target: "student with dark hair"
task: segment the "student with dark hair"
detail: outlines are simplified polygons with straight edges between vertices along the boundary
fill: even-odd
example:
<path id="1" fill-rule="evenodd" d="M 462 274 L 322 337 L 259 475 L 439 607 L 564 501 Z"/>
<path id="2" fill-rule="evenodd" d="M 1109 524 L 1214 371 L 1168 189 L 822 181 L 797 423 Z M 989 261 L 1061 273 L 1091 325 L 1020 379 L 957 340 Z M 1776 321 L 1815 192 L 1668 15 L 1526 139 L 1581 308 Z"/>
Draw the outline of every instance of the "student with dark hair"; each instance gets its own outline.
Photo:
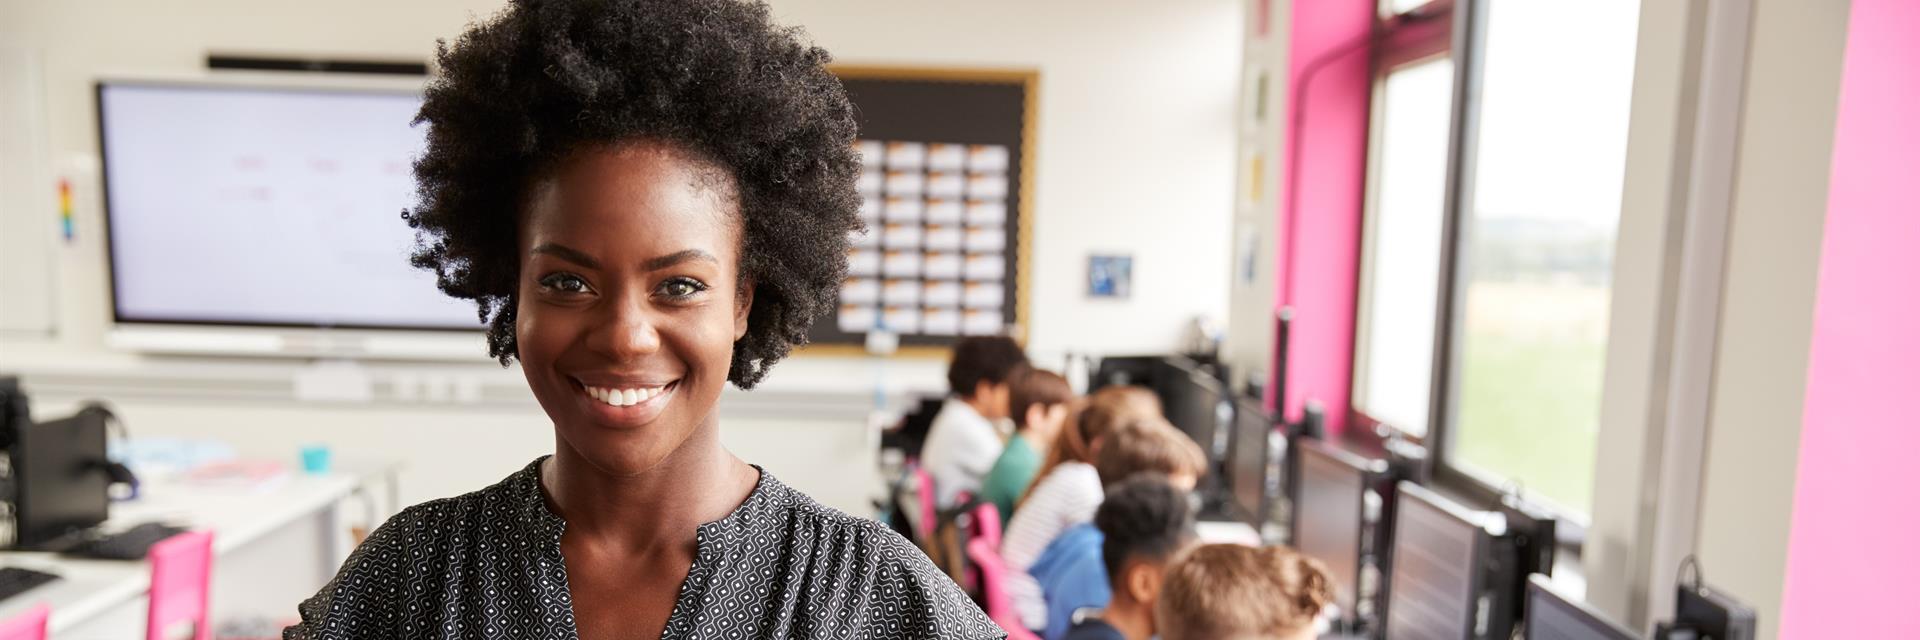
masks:
<path id="1" fill-rule="evenodd" d="M 1136 475 L 1110 488 L 1092 523 L 1077 526 L 1061 536 L 1035 566 L 1049 601 L 1049 620 L 1042 636 L 1049 639 L 1112 640 L 1147 640 L 1157 632 L 1153 614 L 1163 568 L 1172 557 L 1195 540 L 1194 519 L 1188 491 L 1169 483 L 1165 475 L 1149 472 Z"/>
<path id="2" fill-rule="evenodd" d="M 1315 637 L 1317 617 L 1332 599 L 1331 584 L 1323 564 L 1288 548 L 1275 546 L 1258 548 L 1232 544 L 1211 544 L 1192 549 L 1166 569 L 1155 611 L 1163 640 L 1212 640 L 1226 638 L 1257 638 L 1265 640 L 1311 640 Z"/>
<path id="3" fill-rule="evenodd" d="M 1010 386 L 1010 409 L 1016 431 L 1009 439 L 1005 448 L 988 473 L 982 487 L 981 498 L 995 505 L 1003 520 L 1012 517 L 1017 499 L 1024 493 L 1034 478 L 1043 454 L 1069 416 L 1075 397 L 1067 380 L 1058 374 L 1044 370 L 1028 368 L 1014 374 Z"/>
<path id="4" fill-rule="evenodd" d="M 1095 464 L 1108 491 L 1092 522 L 1071 527 L 1055 539 L 1029 568 L 1029 575 L 1041 586 L 1046 612 L 1043 636 L 1051 640 L 1061 638 L 1079 610 L 1108 606 L 1108 573 L 1092 560 L 1100 546 L 1100 533 L 1173 517 L 1177 513 L 1186 527 L 1192 526 L 1191 505 L 1188 495 L 1205 469 L 1197 444 L 1162 419 L 1150 419 L 1127 425 L 1109 435 L 1101 447 Z M 1132 492 L 1144 492 L 1123 507 L 1113 507 L 1114 498 Z M 1164 485 L 1168 490 L 1137 488 L 1119 491 L 1142 477 L 1148 485 Z M 1148 601 L 1145 609 L 1133 608 L 1135 615 L 1152 607 Z M 1122 624 L 1132 624 L 1140 621 L 1123 617 Z M 1132 534 L 1123 530 L 1123 538 Z"/>
<path id="5" fill-rule="evenodd" d="M 489 353 L 505 364 L 515 359 L 546 419 L 526 426 L 552 433 L 553 449 L 491 487 L 403 509 L 361 542 L 330 583 L 298 607 L 299 623 L 283 631 L 287 639 L 542 638 L 1000 638 L 1005 634 L 912 544 L 877 522 L 832 510 L 729 452 L 720 441 L 722 387 L 754 388 L 806 336 L 813 320 L 832 308 L 846 272 L 850 234 L 859 231 L 855 113 L 824 52 L 795 28 L 776 24 L 766 3 L 744 0 L 515 0 L 439 47 L 438 74 L 427 86 L 416 122 L 426 127 L 426 146 L 414 166 L 418 205 L 401 214 L 414 230 L 413 265 L 433 272 L 444 294 L 473 302 L 486 325 Z"/>
<path id="6" fill-rule="evenodd" d="M 979 494 L 986 475 L 1003 450 L 1003 439 L 994 421 L 1010 418 L 1010 380 L 1016 371 L 1027 366 L 1028 359 L 1021 347 L 1010 338 L 999 336 L 976 336 L 961 339 L 954 347 L 948 374 L 951 395 L 935 418 L 928 432 L 921 454 L 921 465 L 933 479 L 937 493 L 936 502 L 940 508 L 953 507 L 958 493 Z"/>

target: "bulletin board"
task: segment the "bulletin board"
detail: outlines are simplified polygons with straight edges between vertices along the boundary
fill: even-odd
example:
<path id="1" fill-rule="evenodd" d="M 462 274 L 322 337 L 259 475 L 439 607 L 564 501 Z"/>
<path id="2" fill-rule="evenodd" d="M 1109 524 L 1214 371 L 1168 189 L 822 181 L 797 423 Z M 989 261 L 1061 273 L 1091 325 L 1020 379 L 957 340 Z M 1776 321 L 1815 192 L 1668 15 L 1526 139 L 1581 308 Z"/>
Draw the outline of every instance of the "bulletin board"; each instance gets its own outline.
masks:
<path id="1" fill-rule="evenodd" d="M 1021 338 L 1027 322 L 1036 72 L 1014 71 L 861 67 L 834 67 L 856 111 L 863 168 L 859 182 L 866 233 L 856 235 L 849 256 L 849 272 L 832 316 L 816 320 L 810 338 L 816 345 L 863 345 L 869 332 L 882 329 L 898 335 L 903 351 L 938 353 L 965 335 L 1008 335 Z"/>

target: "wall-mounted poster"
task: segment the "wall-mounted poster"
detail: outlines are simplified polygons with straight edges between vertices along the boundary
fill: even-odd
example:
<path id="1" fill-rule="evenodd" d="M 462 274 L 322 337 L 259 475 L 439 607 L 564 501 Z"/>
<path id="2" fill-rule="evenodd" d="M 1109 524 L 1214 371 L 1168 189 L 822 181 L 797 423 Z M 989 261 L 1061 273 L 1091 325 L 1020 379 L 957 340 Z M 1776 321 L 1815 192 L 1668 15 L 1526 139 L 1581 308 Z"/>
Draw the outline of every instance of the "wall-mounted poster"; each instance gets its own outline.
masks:
<path id="1" fill-rule="evenodd" d="M 898 334 L 902 351 L 943 349 L 962 336 L 1017 331 L 1026 324 L 1034 99 L 1037 75 L 1030 72 L 835 67 L 858 114 L 862 171 L 858 183 L 862 199 L 861 214 L 869 228 L 849 255 L 850 271 L 834 321 L 817 321 L 810 336 L 815 345 L 860 345 L 876 329 Z"/>
<path id="2" fill-rule="evenodd" d="M 1088 280 L 1088 296 L 1095 298 L 1109 298 L 1124 299 L 1130 297 L 1132 285 L 1132 256 L 1118 255 L 1094 255 L 1089 257 Z"/>

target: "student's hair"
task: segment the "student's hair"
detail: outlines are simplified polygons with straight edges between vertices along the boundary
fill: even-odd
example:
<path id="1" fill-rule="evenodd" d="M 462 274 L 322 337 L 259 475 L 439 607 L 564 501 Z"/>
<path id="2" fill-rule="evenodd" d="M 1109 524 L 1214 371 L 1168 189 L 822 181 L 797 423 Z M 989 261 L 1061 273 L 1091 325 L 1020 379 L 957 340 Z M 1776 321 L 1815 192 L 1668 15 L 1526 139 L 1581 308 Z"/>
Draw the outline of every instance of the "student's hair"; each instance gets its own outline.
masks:
<path id="1" fill-rule="evenodd" d="M 1156 607 L 1157 624 L 1163 640 L 1219 638 L 1241 635 L 1279 636 L 1295 633 L 1310 625 L 1333 597 L 1328 575 L 1320 562 L 1287 548 L 1278 546 L 1258 548 L 1235 544 L 1209 544 L 1185 552 L 1167 568 Z"/>
<path id="2" fill-rule="evenodd" d="M 1010 391 L 1009 409 L 1016 428 L 1026 429 L 1026 419 L 1029 407 L 1037 405 L 1048 407 L 1059 405 L 1071 405 L 1074 399 L 1073 391 L 1065 378 L 1054 372 L 1030 367 L 1019 368 L 1009 379 Z"/>
<path id="3" fill-rule="evenodd" d="M 1103 486 L 1112 487 L 1138 473 L 1153 472 L 1168 475 L 1186 474 L 1198 477 L 1205 475 L 1207 461 L 1203 450 L 1188 436 L 1158 416 L 1141 416 L 1121 425 L 1101 441 L 1094 464 Z"/>
<path id="4" fill-rule="evenodd" d="M 1102 547 L 1103 562 L 1116 592 L 1120 589 L 1123 567 L 1130 558 L 1164 562 L 1194 538 L 1194 516 L 1188 493 L 1170 484 L 1166 476 L 1158 473 L 1140 473 L 1108 489 L 1104 500 L 1094 516 L 1093 523 L 1104 536 Z"/>
<path id="5" fill-rule="evenodd" d="M 853 145 L 858 127 L 841 82 L 825 67 L 831 57 L 796 28 L 776 25 L 766 3 L 749 0 L 626 0 L 556 1 L 512 0 L 502 11 L 474 24 L 454 42 L 438 44 L 439 76 L 428 84 L 414 124 L 426 126 L 426 147 L 413 166 L 418 202 L 402 215 L 416 232 L 412 265 L 435 273 L 441 292 L 476 303 L 492 355 L 506 365 L 518 354 L 515 331 L 520 259 L 517 232 L 529 189 L 558 164 L 584 150 L 641 142 L 662 143 L 724 172 L 738 204 L 739 277 L 743 292 L 751 285 L 752 304 L 744 336 L 736 341 L 727 378 L 740 388 L 751 388 L 796 345 L 804 344 L 814 319 L 831 312 L 847 269 L 849 234 L 862 228 L 855 185 L 861 162 Z"/>
<path id="6" fill-rule="evenodd" d="M 975 336 L 962 339 L 955 344 L 947 375 L 951 391 L 958 396 L 967 397 L 972 396 L 980 382 L 999 384 L 1007 382 L 1014 371 L 1028 364 L 1028 358 L 1022 348 L 1010 338 L 1002 336 Z"/>
<path id="7" fill-rule="evenodd" d="M 1140 416 L 1159 416 L 1163 412 L 1158 398 L 1151 390 L 1137 386 L 1106 386 L 1093 392 L 1069 418 L 1066 425 L 1047 448 L 1044 461 L 1027 490 L 1028 496 L 1040 484 L 1037 479 L 1043 479 L 1062 463 L 1070 462 L 1092 463 L 1094 458 L 1094 444 L 1120 424 Z"/>

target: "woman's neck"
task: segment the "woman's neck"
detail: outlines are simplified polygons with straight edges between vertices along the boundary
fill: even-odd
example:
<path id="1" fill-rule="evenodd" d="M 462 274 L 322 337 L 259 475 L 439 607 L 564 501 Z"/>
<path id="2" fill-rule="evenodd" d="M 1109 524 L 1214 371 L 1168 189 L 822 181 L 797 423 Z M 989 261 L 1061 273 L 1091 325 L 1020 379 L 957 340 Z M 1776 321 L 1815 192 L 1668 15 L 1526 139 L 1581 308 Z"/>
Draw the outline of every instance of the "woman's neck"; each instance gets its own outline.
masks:
<path id="1" fill-rule="evenodd" d="M 599 543 L 634 554 L 690 546 L 699 526 L 725 518 L 742 504 L 757 484 L 759 472 L 728 452 L 718 441 L 716 424 L 711 423 L 697 430 L 675 450 L 647 470 L 631 475 L 617 475 L 600 468 L 557 436 L 555 453 L 541 468 L 541 484 L 555 513 L 567 523 L 568 534 L 588 537 Z"/>

